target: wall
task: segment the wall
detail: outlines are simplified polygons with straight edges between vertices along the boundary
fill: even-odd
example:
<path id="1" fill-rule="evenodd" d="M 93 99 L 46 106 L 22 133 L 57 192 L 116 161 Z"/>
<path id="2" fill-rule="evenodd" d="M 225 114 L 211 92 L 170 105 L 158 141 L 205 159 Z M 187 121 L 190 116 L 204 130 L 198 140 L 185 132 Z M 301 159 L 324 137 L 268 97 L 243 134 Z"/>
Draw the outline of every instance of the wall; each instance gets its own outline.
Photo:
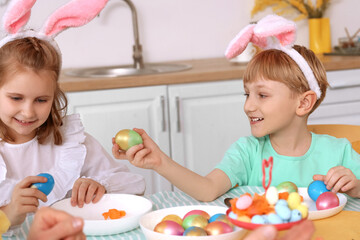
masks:
<path id="1" fill-rule="evenodd" d="M 155 62 L 218 57 L 222 57 L 229 41 L 246 25 L 251 21 L 257 20 L 271 12 L 270 9 L 256 15 L 253 19 L 249 16 L 255 0 L 133 0 L 138 12 L 140 38 L 143 48 L 144 61 L 149 62 Z M 99 16 L 86 26 L 76 29 L 69 29 L 60 34 L 56 39 L 62 50 L 64 62 L 62 67 L 77 67 L 107 65 L 127 64 L 132 63 L 132 54 L 133 36 L 130 11 L 127 5 L 122 0 L 109 0 L 107 5 Z M 348 28 L 351 34 L 359 28 L 360 16 L 358 12 L 360 5 L 360 0 L 332 0 L 330 7 L 326 13 L 326 17 L 331 17 L 332 42 L 335 46 L 339 37 L 345 36 L 344 26 Z M 68 0 L 38 0 L 33 8 L 32 15 L 28 25 L 33 28 L 38 29 L 46 19 L 48 15 L 58 7 L 68 2 Z M 297 43 L 308 46 L 308 29 L 306 20 L 297 21 L 298 27 Z M 4 12 L 6 0 L 0 0 L 0 15 Z"/>

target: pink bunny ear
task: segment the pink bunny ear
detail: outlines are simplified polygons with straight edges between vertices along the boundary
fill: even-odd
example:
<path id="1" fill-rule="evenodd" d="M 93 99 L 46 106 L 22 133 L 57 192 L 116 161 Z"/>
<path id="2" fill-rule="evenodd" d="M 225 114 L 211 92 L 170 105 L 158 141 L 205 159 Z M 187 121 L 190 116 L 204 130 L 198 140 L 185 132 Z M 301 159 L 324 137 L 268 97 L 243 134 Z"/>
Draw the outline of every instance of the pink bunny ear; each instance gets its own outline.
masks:
<path id="1" fill-rule="evenodd" d="M 255 24 L 252 24 L 248 25 L 239 32 L 236 36 L 229 44 L 225 52 L 225 55 L 227 59 L 231 59 L 237 56 L 243 52 L 251 40 L 253 36 L 253 30 L 255 26 Z"/>
<path id="2" fill-rule="evenodd" d="M 108 0 L 74 0 L 60 8 L 52 14 L 46 22 L 42 31 L 45 35 L 54 37 L 62 31 L 70 27 L 78 27 L 84 25 L 89 22 L 98 15 L 100 11 L 104 8 Z"/>
<path id="3" fill-rule="evenodd" d="M 8 33 L 13 34 L 18 32 L 28 21 L 30 17 L 31 13 L 31 9 L 35 3 L 37 1 L 35 0 L 12 0 L 14 1 L 10 2 L 5 13 L 4 12 L 3 21 L 3 27 Z"/>
<path id="4" fill-rule="evenodd" d="M 279 40 L 280 44 L 284 46 L 291 45 L 295 42 L 296 36 L 296 27 L 295 23 L 277 15 L 268 15 L 259 21 L 254 29 L 254 35 L 261 39 L 265 39 L 269 37 L 275 37 Z M 268 49 L 274 46 L 267 46 Z"/>

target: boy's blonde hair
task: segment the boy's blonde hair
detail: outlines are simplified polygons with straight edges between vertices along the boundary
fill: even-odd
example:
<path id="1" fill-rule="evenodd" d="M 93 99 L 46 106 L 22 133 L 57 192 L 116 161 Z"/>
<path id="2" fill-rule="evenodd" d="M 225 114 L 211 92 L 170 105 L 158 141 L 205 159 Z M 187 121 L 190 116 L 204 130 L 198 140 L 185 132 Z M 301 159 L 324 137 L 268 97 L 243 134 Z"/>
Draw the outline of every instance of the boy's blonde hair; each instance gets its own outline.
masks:
<path id="1" fill-rule="evenodd" d="M 293 59 L 281 50 L 273 49 L 269 49 L 258 53 L 248 64 L 244 74 L 244 83 L 255 81 L 256 79 L 263 78 L 284 83 L 287 86 L 296 94 L 300 94 L 310 90 L 308 82 L 302 71 Z M 321 91 L 321 96 L 316 102 L 310 114 L 318 107 L 325 97 L 327 87 L 329 86 L 326 75 L 326 71 L 323 65 L 312 51 L 302 46 L 296 45 L 293 48 L 302 55 L 302 57 L 306 60 L 313 72 Z"/>
<path id="2" fill-rule="evenodd" d="M 37 132 L 38 142 L 43 144 L 52 132 L 55 144 L 58 145 L 62 144 L 63 139 L 59 129 L 62 124 L 62 120 L 66 113 L 67 105 L 67 99 L 64 93 L 60 88 L 58 82 L 61 65 L 61 57 L 59 54 L 49 42 L 32 37 L 28 37 L 9 42 L 0 48 L 0 87 L 4 84 L 5 81 L 11 81 L 12 76 L 20 72 L 30 70 L 36 73 L 42 71 L 47 71 L 51 77 L 56 83 L 54 98 L 49 116 L 45 123 L 40 126 Z M 11 142 L 15 141 L 9 136 L 7 127 L 0 119 L 0 136 L 4 141 Z"/>

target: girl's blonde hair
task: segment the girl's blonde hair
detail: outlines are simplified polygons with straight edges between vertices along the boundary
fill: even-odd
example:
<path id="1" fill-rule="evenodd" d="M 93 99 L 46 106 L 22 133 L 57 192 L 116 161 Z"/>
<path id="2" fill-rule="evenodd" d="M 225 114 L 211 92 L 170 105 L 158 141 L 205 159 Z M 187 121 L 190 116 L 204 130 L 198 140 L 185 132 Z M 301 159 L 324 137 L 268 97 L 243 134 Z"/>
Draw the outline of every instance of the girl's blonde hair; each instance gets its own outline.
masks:
<path id="1" fill-rule="evenodd" d="M 300 94 L 310 90 L 308 82 L 302 71 L 294 60 L 281 50 L 273 49 L 269 49 L 258 53 L 248 64 L 244 74 L 244 83 L 255 81 L 256 79 L 263 78 L 284 83 L 287 86 L 296 94 Z M 327 87 L 329 86 L 326 75 L 326 71 L 323 65 L 312 51 L 302 46 L 296 45 L 293 48 L 300 53 L 307 62 L 312 70 L 320 88 L 321 92 L 321 96 L 316 102 L 310 113 L 311 113 L 318 107 L 325 97 Z"/>
<path id="2" fill-rule="evenodd" d="M 42 71 L 47 71 L 51 77 L 56 83 L 54 99 L 48 119 L 38 128 L 37 135 L 39 143 L 44 143 L 51 133 L 53 134 L 54 142 L 57 145 L 61 145 L 63 140 L 59 127 L 62 125 L 62 120 L 66 114 L 67 106 L 67 99 L 64 93 L 60 88 L 58 82 L 61 65 L 61 57 L 51 44 L 46 41 L 31 37 L 26 37 L 28 38 L 17 39 L 6 44 L 0 48 L 0 86 L 2 86 L 5 81 L 9 81 L 13 75 L 30 69 L 36 73 Z M 4 141 L 11 142 L 15 141 L 8 135 L 8 128 L 0 119 L 0 136 Z"/>

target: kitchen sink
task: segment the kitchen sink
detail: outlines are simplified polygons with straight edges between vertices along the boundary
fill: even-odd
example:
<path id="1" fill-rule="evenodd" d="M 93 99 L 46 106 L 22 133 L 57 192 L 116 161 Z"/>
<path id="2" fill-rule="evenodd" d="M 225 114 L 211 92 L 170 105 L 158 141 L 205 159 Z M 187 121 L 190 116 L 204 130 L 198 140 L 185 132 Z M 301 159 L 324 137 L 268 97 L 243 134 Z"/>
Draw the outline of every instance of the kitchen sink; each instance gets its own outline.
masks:
<path id="1" fill-rule="evenodd" d="M 153 74 L 166 73 L 177 72 L 186 70 L 191 69 L 192 66 L 188 64 L 168 64 L 145 64 L 141 67 L 136 68 L 132 65 L 112 66 L 99 67 L 83 68 L 72 68 L 64 70 L 65 75 L 75 77 L 93 78 L 106 77 L 111 77 L 132 76 Z"/>

